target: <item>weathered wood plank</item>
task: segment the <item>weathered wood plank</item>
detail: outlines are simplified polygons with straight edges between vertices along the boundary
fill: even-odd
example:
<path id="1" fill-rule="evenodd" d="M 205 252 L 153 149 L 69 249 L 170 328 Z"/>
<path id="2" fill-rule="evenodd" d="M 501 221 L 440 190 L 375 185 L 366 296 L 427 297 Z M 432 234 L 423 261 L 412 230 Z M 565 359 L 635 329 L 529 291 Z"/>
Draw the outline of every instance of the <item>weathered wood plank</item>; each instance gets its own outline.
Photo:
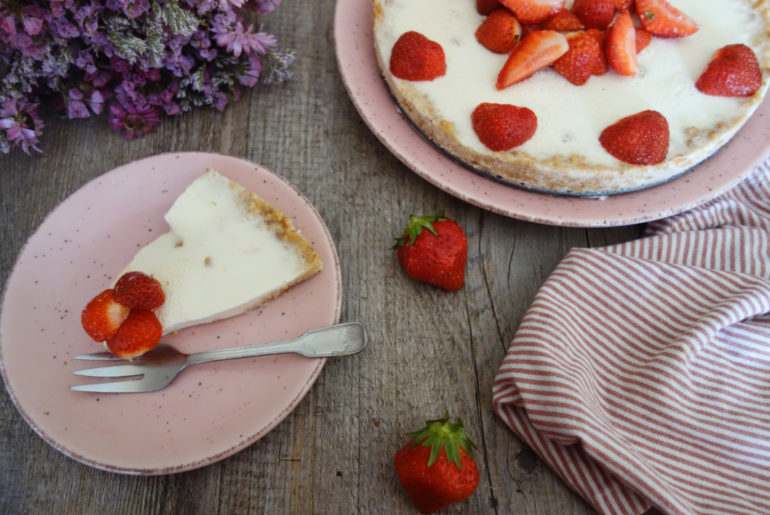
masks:
<path id="1" fill-rule="evenodd" d="M 554 266 L 573 246 L 597 246 L 639 237 L 641 227 L 583 230 L 531 224 L 489 213 L 449 196 L 409 171 L 366 128 L 347 96 L 337 70 L 333 47 L 333 0 L 286 2 L 267 20 L 266 29 L 278 33 L 284 43 L 298 51 L 294 79 L 284 87 L 262 88 L 223 112 L 203 111 L 164 122 L 155 134 L 130 142 L 108 129 L 104 119 L 72 122 L 49 120 L 43 144 L 45 155 L 0 157 L 0 239 L 0 279 L 4 285 L 22 245 L 54 207 L 84 183 L 121 164 L 158 153 L 197 150 L 229 154 L 256 161 L 286 177 L 305 193 L 325 220 L 336 243 L 341 264 L 344 293 L 342 319 L 364 321 L 372 336 L 371 346 L 360 356 L 328 361 L 318 381 L 294 412 L 263 439 L 232 457 L 205 468 L 171 476 L 139 477 L 117 475 L 85 467 L 52 449 L 28 427 L 4 391 L 0 395 L 0 513 L 136 513 L 354 513 L 359 512 L 408 513 L 413 511 L 395 476 L 391 460 L 411 429 L 446 410 L 462 418 L 476 443 L 482 479 L 478 492 L 467 502 L 446 513 L 587 513 L 592 510 L 560 482 L 497 418 L 491 410 L 491 383 L 525 310 Z M 410 215 L 443 210 L 465 227 L 471 247 L 465 289 L 449 294 L 405 278 L 390 247 Z"/>

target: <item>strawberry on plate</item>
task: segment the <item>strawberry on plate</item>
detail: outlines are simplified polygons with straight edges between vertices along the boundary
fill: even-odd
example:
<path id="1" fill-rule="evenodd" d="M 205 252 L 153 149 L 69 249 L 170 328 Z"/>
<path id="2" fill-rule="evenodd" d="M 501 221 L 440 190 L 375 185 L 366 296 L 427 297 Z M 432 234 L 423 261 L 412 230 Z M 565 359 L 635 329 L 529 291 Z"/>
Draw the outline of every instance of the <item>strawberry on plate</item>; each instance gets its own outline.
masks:
<path id="1" fill-rule="evenodd" d="M 602 48 L 596 38 L 584 31 L 570 34 L 567 37 L 569 45 L 569 50 L 562 56 L 554 62 L 552 66 L 554 70 L 575 85 L 582 85 L 593 75 L 595 70 L 604 62 L 604 58 Z"/>
<path id="2" fill-rule="evenodd" d="M 98 342 L 102 342 L 114 336 L 117 332 L 119 328 L 129 315 L 130 309 L 116 301 L 112 289 L 107 289 L 100 293 L 89 302 L 83 310 L 81 314 L 81 324 L 86 333 L 94 340 Z"/>
<path id="3" fill-rule="evenodd" d="M 509 53 L 513 47 L 517 44 L 521 36 L 521 25 L 514 15 L 507 9 L 501 8 L 493 11 L 482 23 L 476 30 L 475 35 L 477 41 L 490 51 L 497 53 Z"/>
<path id="4" fill-rule="evenodd" d="M 572 11 L 583 24 L 588 28 L 604 29 L 608 27 L 614 18 L 615 12 L 615 7 L 614 0 L 575 0 Z"/>
<path id="5" fill-rule="evenodd" d="M 410 222 L 400 237 L 396 238 L 396 243 L 393 248 L 397 250 L 398 261 L 408 276 L 419 281 L 430 283 L 448 291 L 457 291 L 463 287 L 468 250 L 467 240 L 463 230 L 455 221 L 443 216 L 443 211 L 434 216 L 410 217 Z"/>
<path id="6" fill-rule="evenodd" d="M 157 346 L 162 336 L 162 327 L 157 317 L 151 310 L 133 309 L 114 335 L 106 340 L 106 346 L 114 354 L 124 359 L 132 359 L 145 353 Z"/>
<path id="7" fill-rule="evenodd" d="M 153 310 L 161 306 L 165 300 L 165 294 L 159 282 L 153 278 L 141 272 L 128 272 L 120 277 L 113 288 L 105 290 L 89 302 L 81 313 L 81 324 L 86 333 L 95 341 L 104 343 L 111 352 L 125 359 L 131 359 L 148 351 L 158 344 L 162 335 L 162 326 Z"/>
<path id="8" fill-rule="evenodd" d="M 391 73 L 398 78 L 413 81 L 431 81 L 446 74 L 446 63 L 444 51 L 441 45 L 429 39 L 416 31 L 408 31 L 400 36 L 393 47 L 389 64 Z"/>
<path id="9" fill-rule="evenodd" d="M 601 56 L 594 64 L 593 75 L 600 76 L 606 74 L 609 70 L 610 66 L 607 60 L 605 48 L 606 32 L 598 29 L 587 29 L 585 32 L 596 40 L 602 50 Z"/>
<path id="10" fill-rule="evenodd" d="M 612 68 L 618 73 L 625 76 L 631 76 L 636 74 L 638 69 L 636 43 L 636 30 L 634 26 L 630 15 L 628 11 L 624 11 L 618 15 L 610 28 L 606 37 L 605 46 L 605 51 L 607 60 Z"/>
<path id="11" fill-rule="evenodd" d="M 527 34 L 517 46 L 512 50 L 498 75 L 496 89 L 501 90 L 527 78 L 539 70 L 549 66 L 560 57 L 568 51 L 569 45 L 565 36 L 560 32 L 549 30 L 536 30 Z"/>
<path id="12" fill-rule="evenodd" d="M 522 144 L 533 136 L 537 127 L 537 119 L 535 113 L 526 107 L 520 107 L 508 104 L 481 103 L 475 108 L 471 115 L 472 127 L 482 143 L 492 151 L 506 151 Z"/>
<path id="13" fill-rule="evenodd" d="M 484 15 L 489 15 L 493 11 L 501 7 L 501 5 L 498 0 L 476 0 L 477 13 Z"/>
<path id="14" fill-rule="evenodd" d="M 658 163 L 663 161 L 667 155 L 669 142 L 669 129 L 667 119 L 657 111 L 647 110 L 623 118 L 603 130 L 599 139 L 601 144 L 611 155 L 624 162 L 636 165 L 649 165 Z"/>
<path id="15" fill-rule="evenodd" d="M 417 509 L 422 513 L 429 514 L 469 498 L 477 489 L 480 479 L 477 466 L 472 457 L 472 451 L 475 446 L 465 433 L 462 420 L 458 418 L 455 423 L 450 423 L 448 414 L 439 419 L 426 421 L 426 426 L 420 430 L 409 434 L 410 441 L 398 451 L 394 459 L 394 465 L 400 481 Z"/>
<path id="16" fill-rule="evenodd" d="M 752 96 L 760 87 L 762 83 L 762 73 L 756 56 L 752 49 L 742 44 L 732 44 L 721 48 L 713 55 L 705 70 L 696 81 L 696 88 L 703 93 L 716 96 L 745 97 Z"/>
<path id="17" fill-rule="evenodd" d="M 614 3 L 616 11 L 623 11 L 631 9 L 633 6 L 634 0 L 614 0 Z"/>
<path id="18" fill-rule="evenodd" d="M 649 45 L 652 39 L 652 34 L 645 30 L 640 28 L 636 28 L 635 32 L 636 32 L 635 42 L 637 55 L 645 48 Z"/>
<path id="19" fill-rule="evenodd" d="M 150 276 L 138 271 L 132 271 L 124 274 L 119 278 L 114 287 L 114 297 L 116 301 L 130 308 L 135 308 L 148 310 L 152 310 L 161 306 L 165 300 L 165 295 L 161 285 L 157 280 Z"/>
<path id="20" fill-rule="evenodd" d="M 522 24 L 531 24 L 540 23 L 559 10 L 563 7 L 565 0 L 500 0 L 503 5 L 511 10 Z"/>
<path id="21" fill-rule="evenodd" d="M 562 9 L 549 17 L 543 22 L 541 26 L 543 29 L 559 31 L 574 31 L 581 30 L 585 28 L 583 24 L 577 16 L 571 10 Z"/>
<path id="22" fill-rule="evenodd" d="M 655 36 L 662 37 L 681 37 L 690 35 L 694 33 L 698 30 L 698 26 L 696 22 L 684 13 L 674 7 L 665 0 L 636 0 L 636 10 L 643 28 Z"/>

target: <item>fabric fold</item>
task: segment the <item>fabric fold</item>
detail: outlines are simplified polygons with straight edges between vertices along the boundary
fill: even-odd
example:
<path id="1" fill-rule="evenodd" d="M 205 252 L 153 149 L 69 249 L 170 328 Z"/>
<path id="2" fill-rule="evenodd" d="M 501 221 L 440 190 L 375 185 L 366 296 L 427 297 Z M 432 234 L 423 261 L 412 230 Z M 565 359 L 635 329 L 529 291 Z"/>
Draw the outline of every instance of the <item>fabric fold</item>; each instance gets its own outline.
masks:
<path id="1" fill-rule="evenodd" d="M 642 239 L 601 248 L 572 250 L 552 272 L 525 315 L 497 375 L 493 389 L 494 409 L 504 422 L 566 482 L 601 513 L 640 514 L 652 506 L 669 513 L 770 513 L 770 160 L 730 192 L 692 211 L 649 224 Z"/>

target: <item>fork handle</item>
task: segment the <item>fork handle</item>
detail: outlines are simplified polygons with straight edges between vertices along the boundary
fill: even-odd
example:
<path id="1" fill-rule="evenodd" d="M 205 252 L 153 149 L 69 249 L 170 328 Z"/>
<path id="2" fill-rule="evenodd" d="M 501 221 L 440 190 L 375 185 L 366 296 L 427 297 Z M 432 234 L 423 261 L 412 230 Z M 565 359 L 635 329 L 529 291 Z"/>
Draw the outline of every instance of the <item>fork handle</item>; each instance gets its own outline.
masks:
<path id="1" fill-rule="evenodd" d="M 297 353 L 310 357 L 327 357 L 347 355 L 359 352 L 366 346 L 368 339 L 367 332 L 363 325 L 357 322 L 349 322 L 312 330 L 295 339 L 285 341 L 205 351 L 190 354 L 186 361 L 186 365 L 198 364 L 213 361 L 286 353 Z"/>

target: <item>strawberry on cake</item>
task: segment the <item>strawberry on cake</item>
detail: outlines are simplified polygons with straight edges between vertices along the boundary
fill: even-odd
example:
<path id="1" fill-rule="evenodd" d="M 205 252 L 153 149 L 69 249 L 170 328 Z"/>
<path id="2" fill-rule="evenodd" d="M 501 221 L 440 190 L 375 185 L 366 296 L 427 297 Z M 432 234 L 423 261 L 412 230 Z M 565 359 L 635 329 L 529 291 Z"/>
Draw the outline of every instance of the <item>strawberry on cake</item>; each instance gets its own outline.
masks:
<path id="1" fill-rule="evenodd" d="M 279 210 L 239 184 L 209 168 L 179 196 L 165 216 L 170 230 L 140 250 L 126 267 L 117 282 L 90 301 L 81 314 L 82 327 L 90 337 L 121 357 L 130 358 L 143 354 L 157 345 L 162 335 L 187 327 L 238 315 L 267 302 L 320 271 L 323 263 L 310 244 L 294 227 L 292 222 Z"/>
<path id="2" fill-rule="evenodd" d="M 733 137 L 761 103 L 768 90 L 770 71 L 770 7 L 765 0 L 373 0 L 374 45 L 377 59 L 390 91 L 409 120 L 441 149 L 476 171 L 534 190 L 577 195 L 603 195 L 648 187 L 677 177 L 716 152 Z"/>

